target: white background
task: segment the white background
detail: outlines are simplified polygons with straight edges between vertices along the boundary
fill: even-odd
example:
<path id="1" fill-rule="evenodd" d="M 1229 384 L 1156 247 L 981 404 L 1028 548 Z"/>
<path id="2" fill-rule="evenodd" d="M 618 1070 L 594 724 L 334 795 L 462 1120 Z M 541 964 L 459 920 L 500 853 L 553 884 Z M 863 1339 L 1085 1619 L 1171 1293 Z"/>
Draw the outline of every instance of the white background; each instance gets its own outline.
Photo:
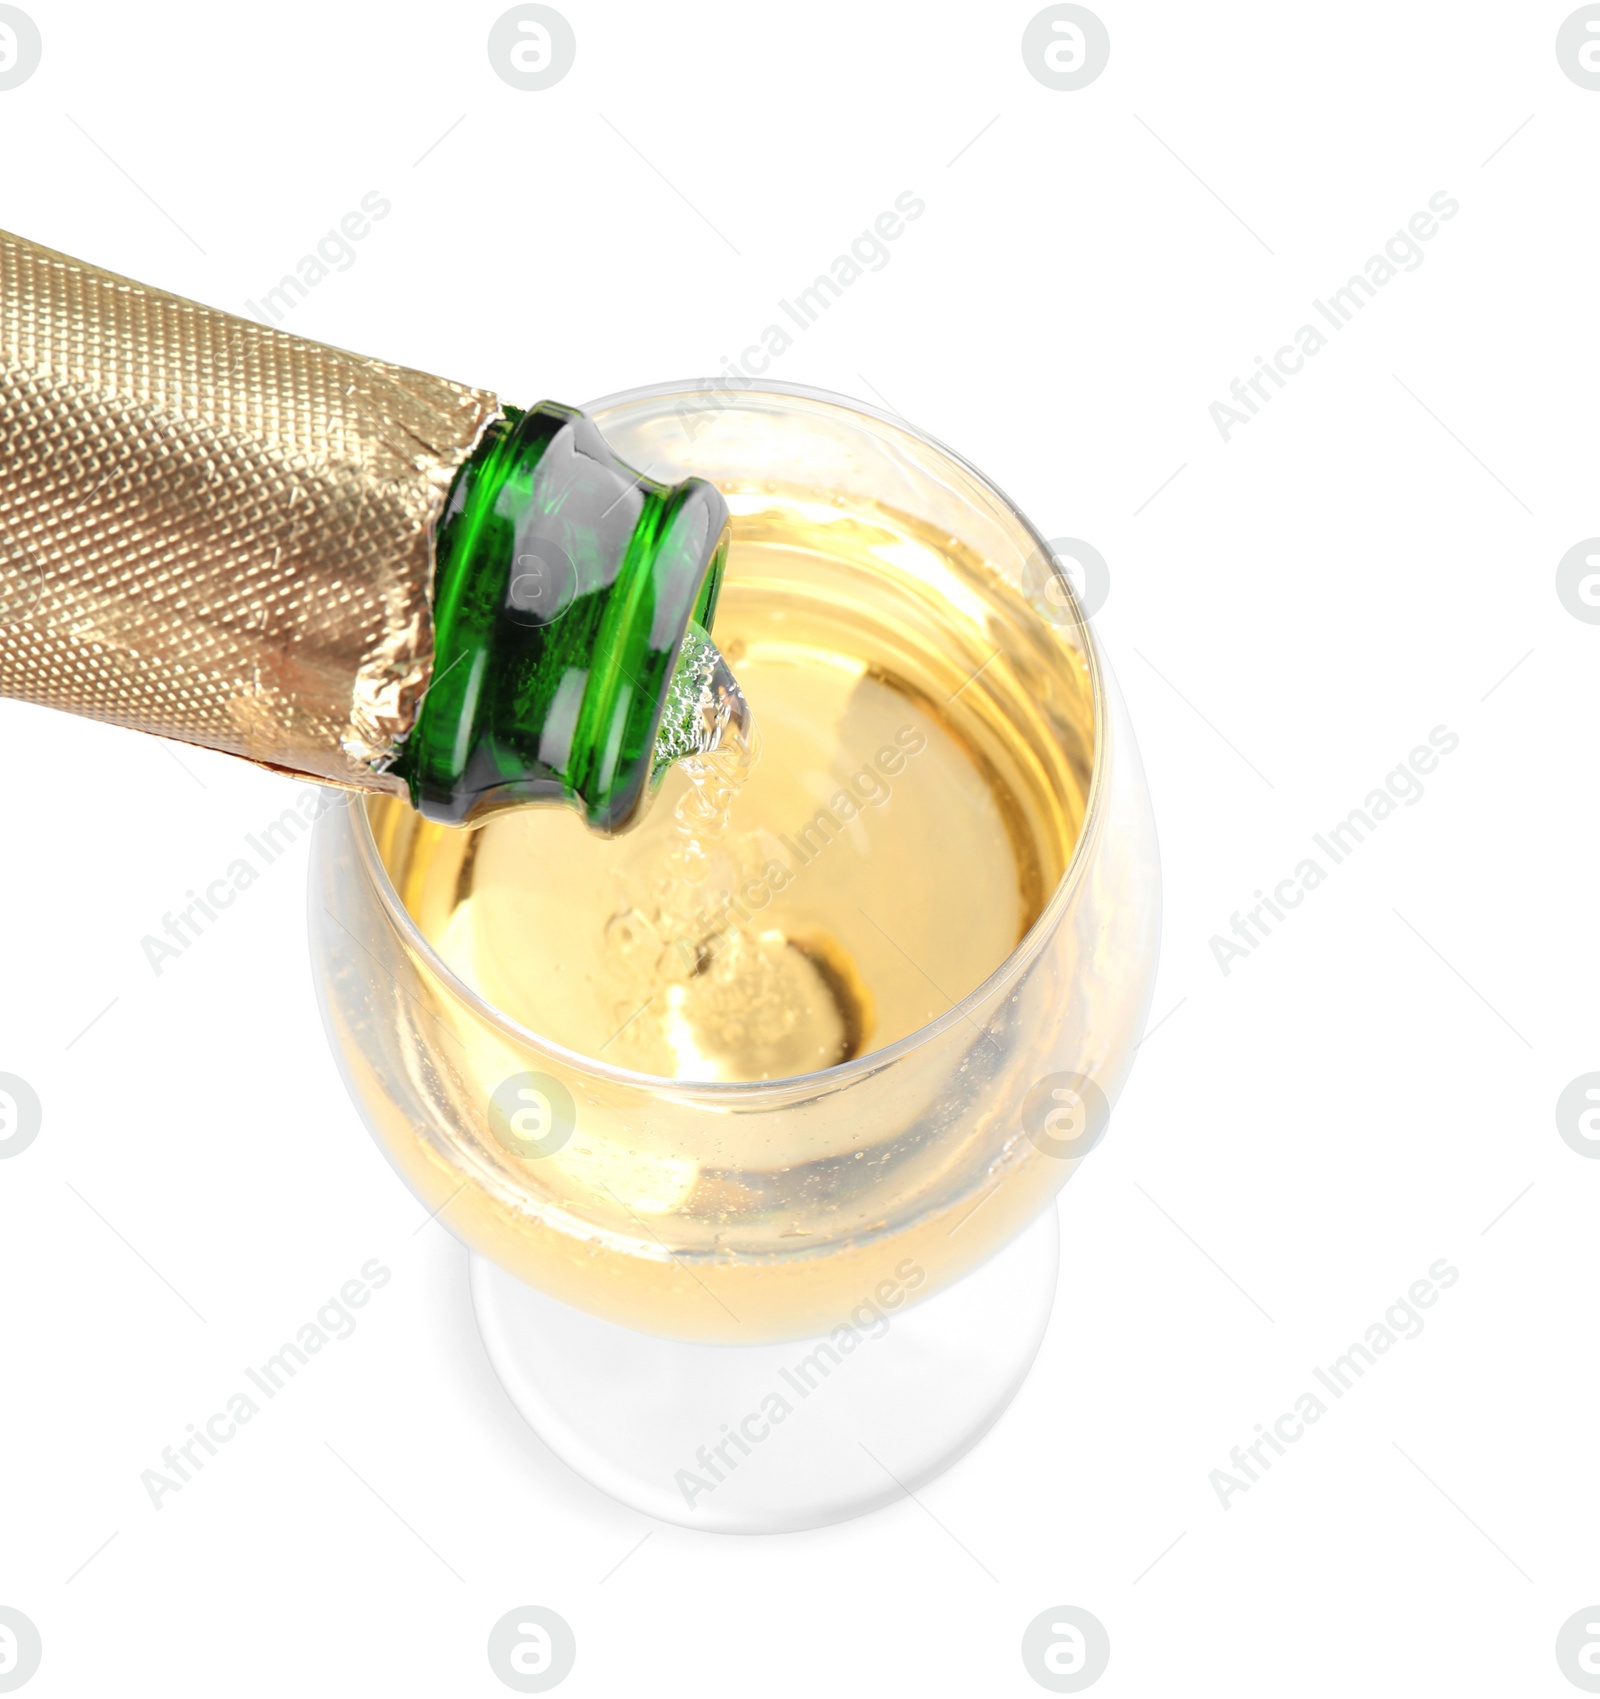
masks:
<path id="1" fill-rule="evenodd" d="M 1029 1694 L 1021 1631 L 1050 1605 L 1090 1609 L 1112 1636 L 1103 1694 L 1563 1694 L 1556 1629 L 1598 1598 L 1595 1360 L 1599 1171 L 1556 1135 L 1557 1094 L 1600 1062 L 1596 1030 L 1593 759 L 1600 635 L 1556 598 L 1557 559 L 1599 529 L 1594 171 L 1600 100 L 1561 74 L 1553 43 L 1568 4 L 1096 5 L 1112 37 L 1110 69 L 1082 92 L 1051 92 L 1027 73 L 1019 42 L 1035 6 L 562 2 L 579 54 L 559 87 L 522 94 L 493 75 L 484 46 L 500 5 L 135 6 L 26 0 L 45 42 L 39 73 L 0 98 L 0 226 L 177 292 L 240 312 L 374 188 L 394 210 L 284 328 L 537 401 L 713 373 L 907 188 L 928 210 L 773 373 L 890 405 L 982 466 L 1050 535 L 1088 538 L 1111 566 L 1100 631 L 1137 723 L 1163 841 L 1167 914 L 1155 1018 L 1107 1142 L 1059 1200 L 1065 1251 L 1056 1316 L 1032 1378 L 996 1430 L 915 1502 L 805 1536 L 729 1540 L 652 1524 L 591 1490 L 540 1450 L 493 1381 L 470 1320 L 464 1253 L 392 1177 L 347 1102 L 318 1027 L 303 937 L 304 850 L 282 859 L 186 957 L 155 977 L 139 943 L 293 797 L 288 784 L 221 758 L 1 703 L 5 832 L 0 1061 L 44 1100 L 41 1136 L 0 1171 L 0 1595 L 44 1634 L 37 1694 L 503 1693 L 483 1654 L 491 1623 L 529 1600 L 561 1611 L 579 1637 L 568 1693 Z M 138 1477 L 371 1256 L 394 1270 L 359 1324 L 159 1513 Z M 1207 1479 L 1441 1256 L 1460 1282 L 1267 1477 L 1224 1510 Z M 1223 976 L 1208 943 L 1441 723 L 1461 746 L 1266 944 Z M 1251 425 L 1224 444 L 1207 411 L 1441 189 L 1461 211 Z"/>

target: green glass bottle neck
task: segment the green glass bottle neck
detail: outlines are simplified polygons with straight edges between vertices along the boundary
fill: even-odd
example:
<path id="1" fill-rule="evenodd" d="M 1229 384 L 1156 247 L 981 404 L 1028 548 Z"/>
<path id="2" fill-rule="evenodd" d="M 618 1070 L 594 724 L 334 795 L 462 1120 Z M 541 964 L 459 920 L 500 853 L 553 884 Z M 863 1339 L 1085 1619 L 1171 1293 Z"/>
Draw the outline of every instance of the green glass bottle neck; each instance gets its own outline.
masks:
<path id="1" fill-rule="evenodd" d="M 433 606 L 435 653 L 430 683 L 396 764 L 420 813 L 456 825 L 518 802 L 563 801 L 578 807 L 599 832 L 619 832 L 634 820 L 650 786 L 653 746 L 688 623 L 711 624 L 725 560 L 727 509 L 718 490 L 698 478 L 662 486 L 617 461 L 591 420 L 577 410 L 543 402 L 526 413 L 509 408 L 491 426 L 456 478 L 437 530 Z"/>

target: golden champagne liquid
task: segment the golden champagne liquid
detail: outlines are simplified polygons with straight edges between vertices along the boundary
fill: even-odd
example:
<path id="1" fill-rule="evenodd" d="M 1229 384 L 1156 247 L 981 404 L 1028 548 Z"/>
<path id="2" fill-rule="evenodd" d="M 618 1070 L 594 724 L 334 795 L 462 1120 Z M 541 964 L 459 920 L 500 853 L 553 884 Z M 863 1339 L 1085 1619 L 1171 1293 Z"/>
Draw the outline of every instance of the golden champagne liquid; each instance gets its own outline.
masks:
<path id="1" fill-rule="evenodd" d="M 823 503 L 734 498 L 735 538 L 715 635 L 756 714 L 760 751 L 743 774 L 730 762 L 708 776 L 715 799 L 701 810 L 691 775 L 675 767 L 635 831 L 600 840 L 566 809 L 511 810 L 468 832 L 419 824 L 393 877 L 403 900 L 440 956 L 489 1003 L 548 1040 L 620 1068 L 688 1080 L 751 1081 L 806 1074 L 881 1048 L 919 1029 L 979 985 L 1022 939 L 1065 867 L 1083 810 L 1079 792 L 1042 811 L 1011 792 L 1003 763 L 976 749 L 963 724 L 987 702 L 993 656 L 980 653 L 953 690 L 946 688 L 950 629 L 937 620 L 897 622 L 897 603 L 928 615 L 927 587 L 976 590 L 960 561 L 886 514 L 873 523 Z M 1011 727 L 1015 767 L 1032 771 L 1042 726 Z"/>
<path id="2" fill-rule="evenodd" d="M 1095 931 L 1045 931 L 1025 977 L 924 1034 L 1013 954 L 1060 884 L 1083 824 L 1095 748 L 1094 693 L 1084 649 L 1035 596 L 967 547 L 890 510 L 765 486 L 728 492 L 734 534 L 715 634 L 754 710 L 761 750 L 746 774 L 716 792 L 697 830 L 690 776 L 674 769 L 634 832 L 604 841 L 564 809 L 506 811 L 473 830 L 437 827 L 388 797 L 365 803 L 379 860 L 422 937 L 454 976 L 541 1045 L 471 1011 L 410 945 L 391 959 L 398 1000 L 340 1041 L 347 1067 L 392 1156 L 441 1219 L 496 1261 L 557 1296 L 628 1324 L 680 1336 L 755 1340 L 824 1330 L 876 1291 L 944 1284 L 1032 1218 L 1062 1177 L 1023 1135 L 1025 1094 L 1051 1070 L 1119 1054 L 1129 1014 Z M 520 1069 L 557 1076 L 576 1099 L 576 1131 L 556 1153 L 523 1163 L 486 1129 L 485 1102 Z M 425 1132 L 398 1108 L 407 1091 L 438 1104 Z M 839 1066 L 915 1035 L 864 1077 Z M 738 1098 L 706 1096 L 741 1081 L 774 1081 Z M 352 971 L 369 977 L 379 957 L 357 954 Z"/>

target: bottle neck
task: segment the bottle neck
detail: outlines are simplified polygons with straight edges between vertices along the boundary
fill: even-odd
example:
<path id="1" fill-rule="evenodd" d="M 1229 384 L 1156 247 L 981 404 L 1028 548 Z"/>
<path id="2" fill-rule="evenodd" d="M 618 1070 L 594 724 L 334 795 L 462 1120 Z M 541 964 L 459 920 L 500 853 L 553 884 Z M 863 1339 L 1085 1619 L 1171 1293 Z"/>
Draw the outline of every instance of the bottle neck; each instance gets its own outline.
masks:
<path id="1" fill-rule="evenodd" d="M 543 402 L 527 412 L 509 408 L 493 422 L 455 480 L 435 537 L 434 666 L 417 717 L 395 763 L 419 812 L 456 825 L 516 803 L 560 800 L 579 807 L 591 828 L 613 834 L 634 821 L 650 787 L 654 747 L 675 664 L 690 622 L 710 626 L 726 556 L 727 508 L 716 488 L 698 478 L 663 486 L 620 463 L 592 421 L 575 409 Z"/>

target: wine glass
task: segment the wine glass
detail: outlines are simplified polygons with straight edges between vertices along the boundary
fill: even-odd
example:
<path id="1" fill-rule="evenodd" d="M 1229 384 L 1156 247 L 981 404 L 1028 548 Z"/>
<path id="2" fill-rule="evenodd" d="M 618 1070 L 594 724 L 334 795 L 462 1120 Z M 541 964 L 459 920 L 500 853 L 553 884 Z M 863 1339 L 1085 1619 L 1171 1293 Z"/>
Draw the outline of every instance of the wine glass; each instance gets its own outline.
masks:
<path id="1" fill-rule="evenodd" d="M 766 743 L 750 779 L 750 829 L 795 876 L 746 890 L 727 926 L 781 994 L 765 1012 L 751 991 L 714 1003 L 721 926 L 648 941 L 661 983 L 618 1033 L 608 904 L 641 861 L 624 840 L 604 845 L 561 810 L 514 811 L 473 832 L 433 826 L 388 796 L 329 811 L 318 821 L 308 902 L 314 967 L 325 1024 L 354 1102 L 415 1196 L 471 1250 L 474 1309 L 495 1370 L 534 1431 L 573 1468 L 619 1499 L 671 1522 L 726 1532 L 818 1526 L 887 1503 L 950 1465 L 998 1418 L 1028 1371 L 1049 1317 L 1059 1258 L 1054 1194 L 1102 1138 L 1148 1013 L 1159 927 L 1159 867 L 1146 785 L 1126 710 L 1069 577 L 1033 527 L 993 485 L 947 449 L 887 413 L 812 390 L 765 382 L 729 392 L 675 384 L 614 396 L 589 408 L 618 455 L 658 477 L 697 474 L 719 485 L 733 513 L 733 543 L 714 634 L 746 686 Z M 625 907 L 623 932 L 636 944 L 651 916 Z"/>

